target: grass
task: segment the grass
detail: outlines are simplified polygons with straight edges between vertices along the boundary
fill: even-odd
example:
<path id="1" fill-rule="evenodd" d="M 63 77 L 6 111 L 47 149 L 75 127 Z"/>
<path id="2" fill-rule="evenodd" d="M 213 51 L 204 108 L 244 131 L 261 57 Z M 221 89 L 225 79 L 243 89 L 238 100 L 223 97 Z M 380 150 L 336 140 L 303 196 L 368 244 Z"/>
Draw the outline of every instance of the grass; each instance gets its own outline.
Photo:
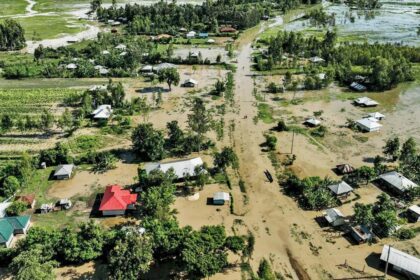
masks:
<path id="1" fill-rule="evenodd" d="M 45 109 L 51 109 L 51 106 L 57 103 L 62 103 L 64 99 L 72 94 L 76 94 L 80 93 L 80 90 L 72 89 L 9 89 L 3 90 L 3 88 L 0 92 L 0 113 L 25 114 L 34 114 L 41 113 Z"/>
<path id="2" fill-rule="evenodd" d="M 46 202 L 50 202 L 52 200 L 47 197 L 47 192 L 50 187 L 51 187 L 52 183 L 53 182 L 49 180 L 50 176 L 54 169 L 54 167 L 48 167 L 50 168 L 35 170 L 32 176 L 29 181 L 28 185 L 23 188 L 22 193 L 31 193 L 36 194 L 37 205 L 39 205 Z"/>
<path id="3" fill-rule="evenodd" d="M 86 29 L 81 24 L 85 22 L 81 21 L 71 20 L 71 18 L 62 16 L 56 16 L 50 15 L 48 16 L 37 16 L 15 19 L 21 24 L 25 31 L 25 36 L 27 40 L 38 40 L 55 38 L 62 34 L 76 34 Z"/>
<path id="4" fill-rule="evenodd" d="M 76 138 L 71 140 L 69 143 L 69 145 L 73 153 L 80 153 L 98 149 L 104 146 L 105 144 L 105 140 L 103 136 L 97 135 L 81 135 Z"/>
<path id="5" fill-rule="evenodd" d="M 264 123 L 269 124 L 274 122 L 273 114 L 273 110 L 268 104 L 264 103 L 259 103 L 258 106 L 258 118 L 264 122 Z"/>
<path id="6" fill-rule="evenodd" d="M 28 3 L 24 0 L 0 0 L 0 16 L 6 16 L 10 15 L 10 16 L 18 14 L 22 14 L 25 13 L 25 9 Z"/>
<path id="7" fill-rule="evenodd" d="M 100 79 L 102 78 L 69 79 L 70 78 L 55 78 L 53 79 L 30 79 L 12 80 L 0 79 L 0 90 L 13 89 L 49 89 L 53 88 L 57 90 L 62 88 L 79 87 L 89 87 L 95 85 L 109 83 L 107 78 Z M 13 58 L 10 62 L 9 60 L 8 63 L 13 64 Z M 2 60 L 2 57 L 0 53 L 0 60 Z"/>

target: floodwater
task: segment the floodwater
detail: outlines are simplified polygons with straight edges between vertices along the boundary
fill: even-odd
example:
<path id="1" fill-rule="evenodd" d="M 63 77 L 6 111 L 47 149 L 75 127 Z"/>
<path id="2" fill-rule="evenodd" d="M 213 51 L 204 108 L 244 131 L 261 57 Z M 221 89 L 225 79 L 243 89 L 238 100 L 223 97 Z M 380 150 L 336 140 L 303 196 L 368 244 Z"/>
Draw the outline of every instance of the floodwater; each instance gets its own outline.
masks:
<path id="1" fill-rule="evenodd" d="M 420 23 L 420 14 L 415 14 L 420 8 L 420 0 L 414 0 L 409 2 L 396 1 L 394 2 L 383 2 L 381 8 L 371 11 L 367 11 L 352 9 L 348 6 L 344 4 L 337 4 L 325 5 L 325 9 L 328 14 L 335 14 L 335 26 L 340 36 L 349 37 L 349 41 L 387 42 L 396 43 L 400 43 L 408 45 L 420 45 L 420 36 L 416 34 Z M 285 30 L 291 31 L 294 30 L 307 30 L 322 31 L 318 28 L 310 25 L 309 20 L 298 20 L 285 25 Z"/>

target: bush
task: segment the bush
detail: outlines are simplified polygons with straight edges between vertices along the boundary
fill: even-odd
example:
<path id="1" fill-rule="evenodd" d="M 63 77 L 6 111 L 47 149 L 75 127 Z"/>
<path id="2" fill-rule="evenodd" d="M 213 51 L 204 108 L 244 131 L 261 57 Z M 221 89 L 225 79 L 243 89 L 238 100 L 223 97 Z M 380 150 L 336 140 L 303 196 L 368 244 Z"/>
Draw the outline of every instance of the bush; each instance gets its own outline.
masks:
<path id="1" fill-rule="evenodd" d="M 7 217 L 8 216 L 18 216 L 27 209 L 27 205 L 25 202 L 19 201 L 14 201 L 6 210 Z"/>
<path id="2" fill-rule="evenodd" d="M 265 137 L 266 138 L 266 142 L 265 144 L 267 145 L 268 149 L 272 151 L 276 149 L 277 139 L 274 135 L 266 134 Z"/>
<path id="3" fill-rule="evenodd" d="M 416 235 L 414 230 L 410 228 L 402 228 L 398 230 L 395 235 L 400 240 L 406 240 L 414 238 L 415 236 Z"/>
<path id="4" fill-rule="evenodd" d="M 285 123 L 284 120 L 280 119 L 282 120 L 279 120 L 275 129 L 280 132 L 284 131 L 288 131 L 289 129 Z"/>

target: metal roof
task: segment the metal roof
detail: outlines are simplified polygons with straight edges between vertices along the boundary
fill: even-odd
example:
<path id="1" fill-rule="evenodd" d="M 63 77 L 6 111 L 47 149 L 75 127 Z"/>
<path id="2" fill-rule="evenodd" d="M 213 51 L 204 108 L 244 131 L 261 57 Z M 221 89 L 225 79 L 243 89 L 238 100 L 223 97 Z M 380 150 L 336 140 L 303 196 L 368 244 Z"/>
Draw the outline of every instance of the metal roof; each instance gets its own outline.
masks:
<path id="1" fill-rule="evenodd" d="M 74 164 L 63 164 L 65 165 L 61 165 L 57 166 L 56 170 L 55 171 L 54 176 L 58 176 L 69 175 L 69 177 L 72 173 L 74 166 Z"/>
<path id="2" fill-rule="evenodd" d="M 225 192 L 216 192 L 215 194 L 214 192 L 213 200 L 221 200 L 228 201 L 230 200 L 230 196 L 229 193 Z"/>
<path id="3" fill-rule="evenodd" d="M 153 170 L 157 170 L 156 169 L 160 170 L 165 173 L 166 172 L 170 169 L 172 168 L 175 174 L 179 179 L 183 178 L 188 175 L 189 176 L 195 176 L 195 167 L 203 165 L 203 160 L 199 157 L 195 158 L 194 158 L 186 160 L 181 160 L 163 163 L 148 163 L 145 165 L 145 169 L 147 173 L 149 173 Z"/>
<path id="4" fill-rule="evenodd" d="M 420 207 L 417 205 L 413 205 L 408 208 L 411 212 L 418 214 L 416 215 L 420 215 Z"/>
<path id="5" fill-rule="evenodd" d="M 368 129 L 369 130 L 378 129 L 383 126 L 378 122 L 378 120 L 377 119 L 373 120 L 372 118 L 362 118 L 364 119 L 357 120 L 356 123 Z"/>
<path id="6" fill-rule="evenodd" d="M 381 255 L 380 259 L 385 262 L 388 260 L 389 263 L 397 267 L 402 269 L 415 275 L 420 276 L 420 259 L 398 250 L 388 245 L 384 245 Z"/>
<path id="7" fill-rule="evenodd" d="M 337 195 L 339 195 L 347 193 L 353 191 L 353 188 L 344 181 L 341 181 L 340 183 L 328 186 L 328 187 L 331 191 Z"/>
<path id="8" fill-rule="evenodd" d="M 92 112 L 92 115 L 94 115 L 93 119 L 107 119 L 111 116 L 112 112 L 112 110 L 111 105 L 99 105 L 97 109 Z"/>
<path id="9" fill-rule="evenodd" d="M 401 174 L 395 171 L 391 171 L 383 174 L 379 176 L 379 178 L 385 181 L 392 186 L 400 191 L 404 192 L 405 191 L 411 188 L 416 187 L 417 187 L 417 184 L 416 184 Z"/>

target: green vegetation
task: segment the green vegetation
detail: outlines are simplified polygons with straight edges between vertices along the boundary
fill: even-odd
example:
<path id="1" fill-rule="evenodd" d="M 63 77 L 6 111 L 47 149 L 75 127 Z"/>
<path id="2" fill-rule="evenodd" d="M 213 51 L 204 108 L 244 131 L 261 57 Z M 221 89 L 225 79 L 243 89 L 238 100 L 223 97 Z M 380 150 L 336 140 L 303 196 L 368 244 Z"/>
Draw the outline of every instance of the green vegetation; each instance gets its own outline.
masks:
<path id="1" fill-rule="evenodd" d="M 18 14 L 23 14 L 28 3 L 24 0 L 16 0 L 12 1 L 6 0 L 0 0 L 0 16 L 10 16 Z"/>
<path id="2" fill-rule="evenodd" d="M 273 122 L 274 122 L 273 113 L 273 109 L 268 104 L 264 103 L 259 103 L 258 106 L 258 118 L 262 120 L 265 123 L 269 124 Z"/>
<path id="3" fill-rule="evenodd" d="M 14 20 L 10 19 L 6 19 L 4 22 L 0 22 L 0 51 L 6 51 L 19 50 L 23 48 L 26 44 L 24 36 L 25 32 L 20 24 Z"/>

